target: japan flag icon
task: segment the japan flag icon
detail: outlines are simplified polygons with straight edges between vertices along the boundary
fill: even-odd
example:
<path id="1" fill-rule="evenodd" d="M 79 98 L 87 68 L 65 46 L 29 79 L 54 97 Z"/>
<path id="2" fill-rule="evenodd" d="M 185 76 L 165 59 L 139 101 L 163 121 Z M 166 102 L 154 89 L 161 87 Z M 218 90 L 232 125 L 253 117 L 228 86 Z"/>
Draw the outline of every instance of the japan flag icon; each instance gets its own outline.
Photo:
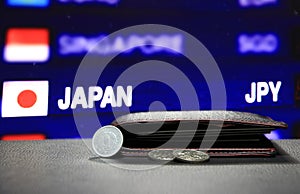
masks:
<path id="1" fill-rule="evenodd" d="M 2 117 L 19 117 L 40 116 L 48 116 L 48 101 L 49 85 L 48 81 L 7 81 L 3 83 L 2 104 Z"/>

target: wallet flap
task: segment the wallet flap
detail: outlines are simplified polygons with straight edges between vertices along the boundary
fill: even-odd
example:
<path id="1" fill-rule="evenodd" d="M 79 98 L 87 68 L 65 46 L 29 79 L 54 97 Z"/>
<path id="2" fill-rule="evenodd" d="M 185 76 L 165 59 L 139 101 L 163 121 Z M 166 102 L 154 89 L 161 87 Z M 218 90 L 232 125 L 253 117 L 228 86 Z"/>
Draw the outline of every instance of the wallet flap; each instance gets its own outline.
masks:
<path id="1" fill-rule="evenodd" d="M 270 128 L 287 128 L 287 124 L 283 122 L 274 120 L 269 117 L 264 116 L 256 114 L 246 112 L 228 111 L 217 111 L 211 110 L 213 111 L 168 111 L 146 112 L 132 113 L 119 117 L 115 121 L 111 123 L 115 126 L 135 125 L 147 123 L 170 124 L 183 121 L 184 122 L 198 122 L 201 124 L 207 125 L 211 121 L 216 121 L 213 123 L 217 124 L 221 121 L 223 122 L 222 128 L 228 127 L 231 128 L 244 128 L 240 126 Z"/>

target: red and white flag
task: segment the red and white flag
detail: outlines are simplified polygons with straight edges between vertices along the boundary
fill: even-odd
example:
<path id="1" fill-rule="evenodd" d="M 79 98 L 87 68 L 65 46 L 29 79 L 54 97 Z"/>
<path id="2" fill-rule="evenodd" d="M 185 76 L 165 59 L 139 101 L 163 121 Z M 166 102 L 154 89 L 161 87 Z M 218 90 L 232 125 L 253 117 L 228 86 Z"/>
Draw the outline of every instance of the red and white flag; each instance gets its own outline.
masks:
<path id="1" fill-rule="evenodd" d="M 6 37 L 6 41 L 4 49 L 4 60 L 8 62 L 44 62 L 48 60 L 50 55 L 49 40 L 49 33 L 47 29 L 37 28 L 12 28 L 7 31 Z"/>
<path id="2" fill-rule="evenodd" d="M 38 116 L 48 116 L 48 101 L 49 85 L 48 81 L 7 81 L 3 83 L 2 106 L 2 117 L 17 117 Z"/>

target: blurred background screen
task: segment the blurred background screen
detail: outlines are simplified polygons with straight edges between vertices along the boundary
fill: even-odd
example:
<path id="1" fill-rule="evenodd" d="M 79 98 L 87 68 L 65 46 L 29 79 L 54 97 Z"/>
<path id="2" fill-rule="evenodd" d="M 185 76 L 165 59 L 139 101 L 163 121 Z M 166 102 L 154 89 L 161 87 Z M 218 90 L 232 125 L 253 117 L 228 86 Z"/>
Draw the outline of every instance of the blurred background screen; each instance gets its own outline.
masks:
<path id="1" fill-rule="evenodd" d="M 2 0 L 0 6 L 0 95 L 1 101 L 0 138 L 4 140 L 21 139 L 80 138 L 73 118 L 72 107 L 59 105 L 59 99 L 64 99 L 68 88 L 72 88 L 77 69 L 86 54 L 97 42 L 111 33 L 130 26 L 142 24 L 160 24 L 172 26 L 188 32 L 202 42 L 216 60 L 224 79 L 227 93 L 227 109 L 231 110 L 252 112 L 268 116 L 274 119 L 286 122 L 289 126 L 287 130 L 277 130 L 268 136 L 271 139 L 300 138 L 300 0 L 149 0 L 145 1 L 141 0 Z M 210 93 L 204 79 L 184 56 L 163 48 L 155 48 L 150 46 L 135 49 L 120 54 L 112 60 L 99 80 L 98 85 L 102 88 L 113 85 L 117 77 L 131 65 L 146 60 L 161 60 L 172 64 L 184 72 L 193 84 L 198 95 L 201 110 L 211 110 Z M 132 95 L 132 104 L 129 108 L 131 112 L 160 110 L 162 106 L 157 101 L 162 103 L 165 110 L 180 110 L 180 103 L 173 90 L 166 84 L 149 80 L 134 88 Z M 132 44 L 136 41 L 164 42 L 168 46 L 173 45 L 175 49 L 181 49 L 183 40 L 181 34 L 150 34 L 138 37 L 135 33 L 127 37 L 119 37 L 106 43 L 105 48 L 96 49 L 95 55 L 106 56 L 118 52 L 118 43 Z M 110 124 L 114 119 L 111 106 L 100 107 L 100 101 L 95 103 L 99 119 L 102 125 Z M 80 115 L 88 121 L 91 109 L 80 106 Z M 181 80 L 167 74 L 180 88 Z M 262 95 L 255 97 L 245 95 L 255 91 Z M 116 110 L 122 115 L 122 107 Z M 159 72 L 159 68 L 153 70 Z"/>

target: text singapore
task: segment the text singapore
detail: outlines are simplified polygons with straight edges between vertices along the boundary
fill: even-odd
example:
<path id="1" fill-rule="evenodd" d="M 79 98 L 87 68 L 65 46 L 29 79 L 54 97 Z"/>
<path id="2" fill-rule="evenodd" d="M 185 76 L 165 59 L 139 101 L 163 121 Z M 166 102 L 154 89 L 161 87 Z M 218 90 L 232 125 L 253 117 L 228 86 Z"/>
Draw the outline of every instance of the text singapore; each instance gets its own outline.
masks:
<path id="1" fill-rule="evenodd" d="M 183 53 L 183 39 L 182 35 L 178 34 L 171 35 L 167 34 L 153 35 L 147 34 L 149 35 L 139 35 L 119 36 L 113 39 L 106 39 L 101 42 L 101 44 L 98 44 L 100 40 L 106 37 L 105 35 L 94 37 L 63 35 L 59 37 L 59 53 L 62 55 L 69 55 L 84 54 L 88 52 L 95 54 L 106 55 L 111 55 L 116 53 L 125 52 L 129 52 L 134 48 L 136 47 L 140 49 L 142 53 L 147 54 L 151 54 L 161 52 L 163 51 L 171 53 Z"/>
<path id="2" fill-rule="evenodd" d="M 65 95 L 63 99 L 58 99 L 58 105 L 59 109 L 64 110 L 69 109 L 67 108 L 75 109 L 79 106 L 84 109 L 89 109 L 94 108 L 96 102 L 100 102 L 100 108 L 104 108 L 108 105 L 111 105 L 111 107 L 120 107 L 124 104 L 127 108 L 132 106 L 132 86 L 127 86 L 125 91 L 124 86 L 117 86 L 115 91 L 112 86 L 108 86 L 104 89 L 98 86 L 91 86 L 86 89 L 86 93 L 84 87 L 79 86 L 75 88 L 73 92 L 73 96 L 71 95 L 72 91 L 71 87 L 65 87 Z"/>

